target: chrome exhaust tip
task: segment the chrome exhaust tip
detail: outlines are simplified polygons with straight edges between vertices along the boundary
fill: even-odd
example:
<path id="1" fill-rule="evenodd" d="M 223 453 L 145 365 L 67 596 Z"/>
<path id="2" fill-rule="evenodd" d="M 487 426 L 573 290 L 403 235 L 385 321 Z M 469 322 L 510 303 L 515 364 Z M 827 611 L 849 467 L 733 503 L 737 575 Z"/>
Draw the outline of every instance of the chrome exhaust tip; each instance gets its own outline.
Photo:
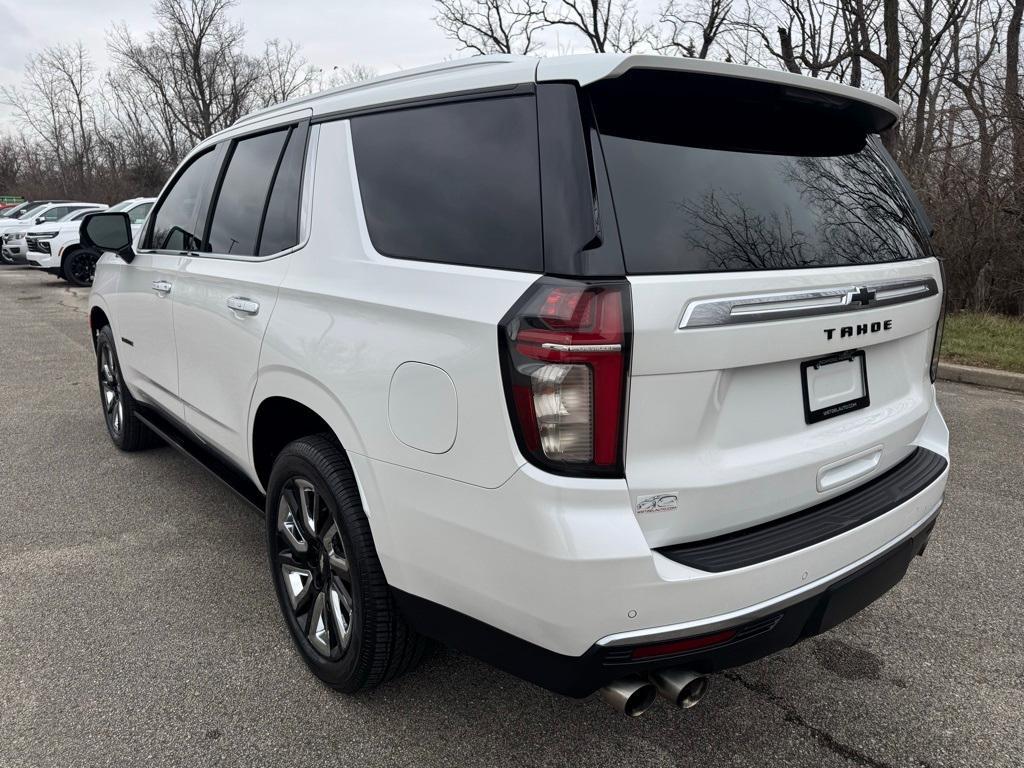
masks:
<path id="1" fill-rule="evenodd" d="M 709 690 L 711 682 L 709 676 L 687 670 L 677 669 L 666 669 L 651 673 L 650 678 L 660 695 L 672 702 L 678 707 L 686 709 L 696 706 L 702 700 Z"/>
<path id="2" fill-rule="evenodd" d="M 657 688 L 649 682 L 637 679 L 622 679 L 609 684 L 600 689 L 600 696 L 616 710 L 631 717 L 638 717 L 648 710 L 654 702 L 657 695 Z"/>

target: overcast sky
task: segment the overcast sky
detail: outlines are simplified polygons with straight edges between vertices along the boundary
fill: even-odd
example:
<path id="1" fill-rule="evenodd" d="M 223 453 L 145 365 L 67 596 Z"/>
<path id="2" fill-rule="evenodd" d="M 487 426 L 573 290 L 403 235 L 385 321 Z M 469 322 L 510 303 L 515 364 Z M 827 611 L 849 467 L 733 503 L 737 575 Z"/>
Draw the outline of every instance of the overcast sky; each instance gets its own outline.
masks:
<path id="1" fill-rule="evenodd" d="M 455 47 L 433 24 L 433 4 L 426 0 L 241 0 L 232 12 L 247 28 L 247 48 L 258 53 L 266 39 L 277 37 L 301 42 L 306 58 L 325 69 L 357 63 L 370 65 L 381 73 L 435 62 L 454 55 Z M 154 27 L 150 3 L 145 0 L 12 0 L 0 0 L 0 85 L 19 84 L 27 55 L 54 42 L 82 40 L 100 70 L 107 69 L 106 35 L 112 24 L 123 21 L 139 36 Z M 6 108 L 0 117 L 6 124 Z"/>
<path id="2" fill-rule="evenodd" d="M 308 61 L 326 69 L 359 63 L 373 67 L 380 73 L 432 63 L 457 55 L 455 42 L 448 40 L 431 20 L 435 12 L 432 0 L 240 0 L 231 13 L 247 26 L 247 48 L 254 53 L 260 51 L 265 40 L 276 37 L 301 43 Z M 27 55 L 52 43 L 82 40 L 101 72 L 109 65 L 106 49 L 107 32 L 114 23 L 123 21 L 139 36 L 154 27 L 149 0 L 0 0 L 0 85 L 19 84 Z M 658 0 L 641 0 L 639 6 L 652 14 Z M 548 42 L 570 43 L 571 35 L 561 32 L 558 40 Z M 0 105 L 0 121 L 9 126 L 6 109 Z"/>

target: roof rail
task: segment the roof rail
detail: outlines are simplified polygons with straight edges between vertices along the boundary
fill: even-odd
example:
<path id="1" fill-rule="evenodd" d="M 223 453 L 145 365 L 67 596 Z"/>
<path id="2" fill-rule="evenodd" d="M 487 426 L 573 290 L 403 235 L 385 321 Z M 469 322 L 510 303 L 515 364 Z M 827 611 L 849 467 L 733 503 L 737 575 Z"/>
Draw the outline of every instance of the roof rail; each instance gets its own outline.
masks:
<path id="1" fill-rule="evenodd" d="M 295 98 L 248 113 L 234 122 L 231 127 L 238 126 L 326 98 L 343 93 L 366 89 L 401 81 L 432 75 L 455 69 L 462 69 L 497 64 L 502 64 L 522 60 L 524 56 L 500 54 L 492 54 L 420 67 L 379 76 L 363 81 L 342 85 L 312 94 Z"/>

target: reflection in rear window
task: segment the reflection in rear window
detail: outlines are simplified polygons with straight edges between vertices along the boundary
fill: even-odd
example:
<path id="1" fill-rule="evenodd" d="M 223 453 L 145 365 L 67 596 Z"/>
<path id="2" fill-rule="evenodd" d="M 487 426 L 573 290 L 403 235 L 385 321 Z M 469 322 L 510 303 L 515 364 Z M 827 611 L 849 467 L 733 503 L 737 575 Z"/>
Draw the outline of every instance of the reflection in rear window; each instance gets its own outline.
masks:
<path id="1" fill-rule="evenodd" d="M 627 268 L 631 274 L 784 269 L 890 262 L 923 257 L 922 238 L 912 204 L 888 164 L 880 144 L 844 127 L 841 115 L 802 103 L 786 112 L 781 100 L 766 93 L 760 103 L 755 87 L 745 83 L 738 99 L 721 89 L 681 88 L 669 94 L 642 81 L 627 90 L 608 87 L 594 91 L 593 102 L 611 184 Z"/>

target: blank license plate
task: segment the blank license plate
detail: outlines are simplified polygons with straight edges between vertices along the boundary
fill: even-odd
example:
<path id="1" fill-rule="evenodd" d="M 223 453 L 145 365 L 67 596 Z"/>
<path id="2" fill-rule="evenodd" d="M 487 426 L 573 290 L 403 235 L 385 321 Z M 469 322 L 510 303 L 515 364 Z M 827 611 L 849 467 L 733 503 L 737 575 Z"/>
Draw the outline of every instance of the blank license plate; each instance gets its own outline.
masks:
<path id="1" fill-rule="evenodd" d="M 810 424 L 869 406 L 869 398 L 865 351 L 854 350 L 800 363 L 801 369 L 805 421 Z"/>

